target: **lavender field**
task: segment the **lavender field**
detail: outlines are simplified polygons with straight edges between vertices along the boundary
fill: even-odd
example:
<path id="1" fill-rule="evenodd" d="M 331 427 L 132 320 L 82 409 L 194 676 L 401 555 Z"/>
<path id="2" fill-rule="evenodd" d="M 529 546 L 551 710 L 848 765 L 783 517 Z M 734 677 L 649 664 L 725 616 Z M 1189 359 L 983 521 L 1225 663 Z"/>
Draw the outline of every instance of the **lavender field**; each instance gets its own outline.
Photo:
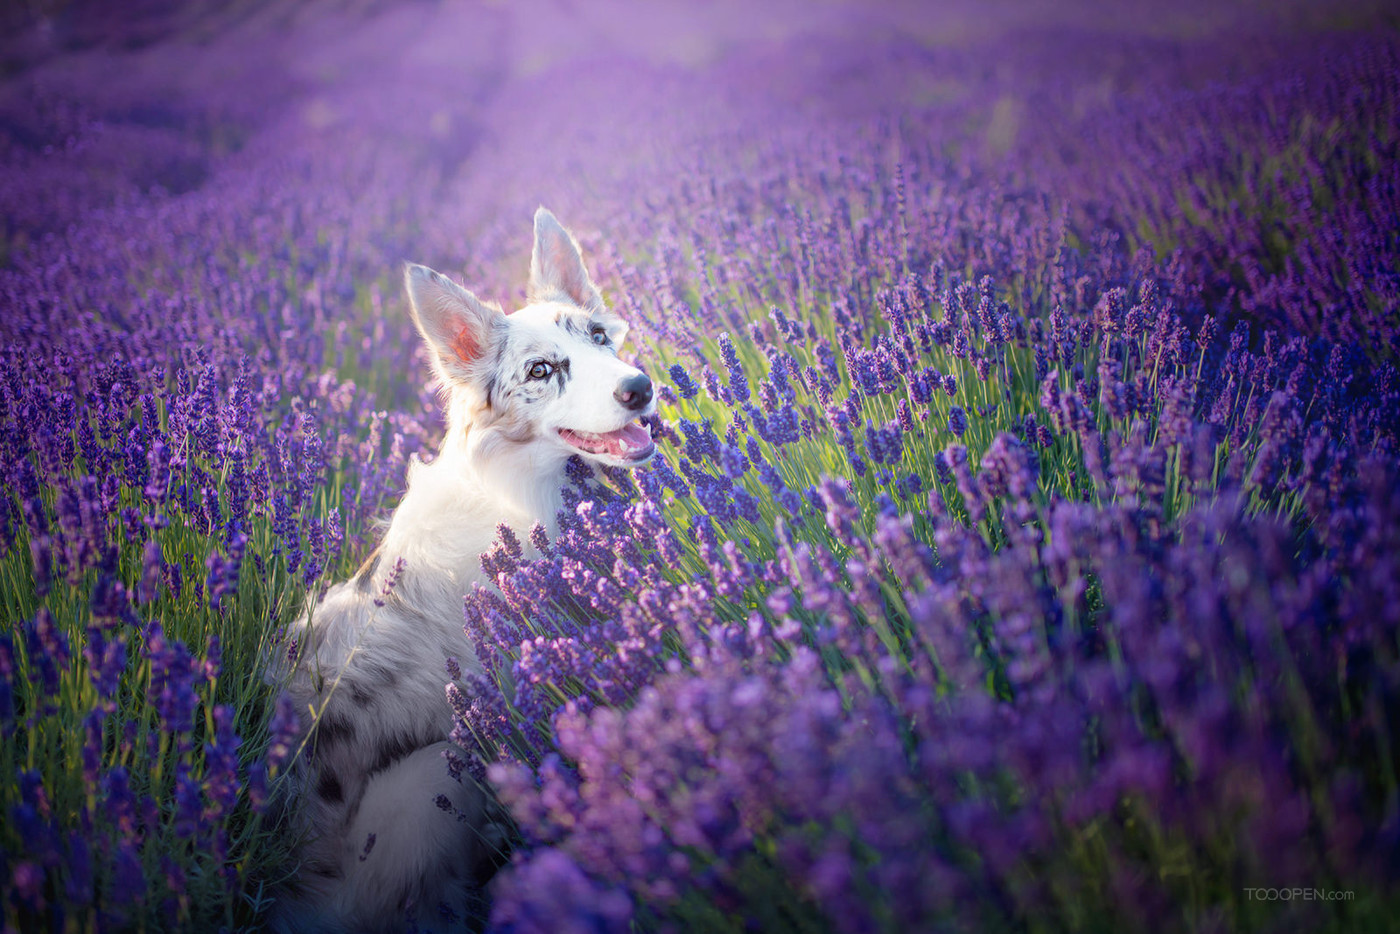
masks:
<path id="1" fill-rule="evenodd" d="M 305 602 L 355 572 L 402 493 L 407 464 L 438 449 L 445 423 L 400 280 L 404 261 L 427 263 L 510 309 L 523 303 L 533 210 L 543 203 L 574 231 L 606 300 L 633 325 L 626 354 L 658 383 L 657 459 L 637 472 L 576 473 L 555 536 L 506 529 L 481 564 L 496 584 L 467 596 L 462 624 L 489 677 L 443 660 L 442 683 L 474 776 L 509 808 L 515 832 L 477 918 L 405 917 L 404 926 L 509 932 L 1393 931 L 1400 903 L 1400 20 L 1379 3 L 895 2 L 287 2 L 102 4 L 40 1 L 8 14 L 0 49 L 0 903 L 5 931 L 258 930 L 295 863 L 275 802 L 299 743 L 296 711 L 261 674 Z"/>

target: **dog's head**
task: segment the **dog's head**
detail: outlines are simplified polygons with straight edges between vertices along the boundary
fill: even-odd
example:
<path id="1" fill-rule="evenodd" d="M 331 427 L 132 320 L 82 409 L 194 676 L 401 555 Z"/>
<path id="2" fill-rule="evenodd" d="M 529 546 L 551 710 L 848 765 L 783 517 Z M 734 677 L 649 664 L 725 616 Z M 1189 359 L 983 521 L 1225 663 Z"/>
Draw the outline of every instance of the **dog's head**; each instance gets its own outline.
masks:
<path id="1" fill-rule="evenodd" d="M 603 464 L 632 467 L 648 461 L 656 451 L 648 428 L 638 420 L 655 412 L 651 380 L 643 372 L 618 358 L 617 352 L 629 326 L 607 308 L 586 270 L 576 241 L 543 206 L 536 213 L 527 305 L 510 315 L 429 268 L 410 263 L 405 276 L 414 319 L 429 348 L 435 368 L 449 392 L 454 416 L 460 409 L 469 422 L 477 444 L 541 445 L 540 453 L 557 452 L 561 460 L 573 452 Z"/>

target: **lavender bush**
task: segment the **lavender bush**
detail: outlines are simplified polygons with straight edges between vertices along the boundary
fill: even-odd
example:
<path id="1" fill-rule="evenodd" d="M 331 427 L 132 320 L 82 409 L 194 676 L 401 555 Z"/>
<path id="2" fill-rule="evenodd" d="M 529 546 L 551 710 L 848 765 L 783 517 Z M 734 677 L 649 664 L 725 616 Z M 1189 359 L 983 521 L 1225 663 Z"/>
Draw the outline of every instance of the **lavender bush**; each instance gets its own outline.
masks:
<path id="1" fill-rule="evenodd" d="M 304 600 L 352 571 L 400 494 L 408 459 L 434 451 L 443 427 L 395 277 L 405 258 L 452 269 L 480 294 L 518 302 L 525 218 L 543 201 L 580 234 L 595 278 L 632 327 L 634 358 L 662 385 L 656 461 L 633 474 L 575 475 L 557 533 L 503 529 L 463 619 L 488 678 L 443 669 L 460 740 L 516 819 L 519 838 L 475 926 L 503 930 L 1356 930 L 1385 924 L 1399 866 L 1400 498 L 1396 200 L 1400 38 L 1381 15 L 1297 6 L 1271 20 L 1220 8 L 1037 11 L 1007 5 L 994 29 L 971 7 L 925 12 L 835 4 L 809 15 L 711 5 L 680 17 L 618 3 L 577 10 L 338 9 L 265 3 L 235 15 L 161 20 L 160 41 L 132 50 L 66 49 L 62 20 L 36 24 L 0 103 L 5 228 L 0 403 L 3 763 L 0 892 L 7 929 L 255 929 L 288 862 L 276 814 L 278 778 L 297 749 L 294 714 L 259 674 Z"/>

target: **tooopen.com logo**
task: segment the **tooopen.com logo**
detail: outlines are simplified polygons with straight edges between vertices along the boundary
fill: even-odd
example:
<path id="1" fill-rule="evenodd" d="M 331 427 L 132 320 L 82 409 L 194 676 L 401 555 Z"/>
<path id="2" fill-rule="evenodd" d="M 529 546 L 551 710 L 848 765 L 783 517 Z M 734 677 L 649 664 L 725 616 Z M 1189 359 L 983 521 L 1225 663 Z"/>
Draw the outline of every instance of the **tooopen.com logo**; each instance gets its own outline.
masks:
<path id="1" fill-rule="evenodd" d="M 1248 899 L 1266 901 L 1345 901 L 1354 899 L 1355 893 L 1350 890 L 1333 890 L 1299 887 L 1284 888 L 1262 887 L 1246 887 L 1244 891 Z"/>

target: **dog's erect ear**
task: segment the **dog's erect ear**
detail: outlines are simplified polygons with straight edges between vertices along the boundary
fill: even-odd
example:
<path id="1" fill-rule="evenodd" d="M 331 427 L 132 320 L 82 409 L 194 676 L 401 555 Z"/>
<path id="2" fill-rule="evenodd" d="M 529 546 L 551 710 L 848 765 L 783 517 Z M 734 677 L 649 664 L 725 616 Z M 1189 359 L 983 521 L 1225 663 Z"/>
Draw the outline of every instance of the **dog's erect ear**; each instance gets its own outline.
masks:
<path id="1" fill-rule="evenodd" d="M 482 302 L 470 292 L 439 273 L 422 265 L 408 264 L 405 269 L 405 281 L 414 321 L 433 354 L 436 367 L 446 378 L 469 379 L 473 370 L 473 364 L 487 354 L 498 330 L 506 326 L 505 316 L 497 305 Z"/>
<path id="2" fill-rule="evenodd" d="M 534 216 L 535 238 L 531 261 L 528 295 L 530 301 L 566 301 L 588 310 L 601 310 L 603 306 L 601 294 L 587 273 L 576 241 L 547 209 L 539 207 Z"/>

